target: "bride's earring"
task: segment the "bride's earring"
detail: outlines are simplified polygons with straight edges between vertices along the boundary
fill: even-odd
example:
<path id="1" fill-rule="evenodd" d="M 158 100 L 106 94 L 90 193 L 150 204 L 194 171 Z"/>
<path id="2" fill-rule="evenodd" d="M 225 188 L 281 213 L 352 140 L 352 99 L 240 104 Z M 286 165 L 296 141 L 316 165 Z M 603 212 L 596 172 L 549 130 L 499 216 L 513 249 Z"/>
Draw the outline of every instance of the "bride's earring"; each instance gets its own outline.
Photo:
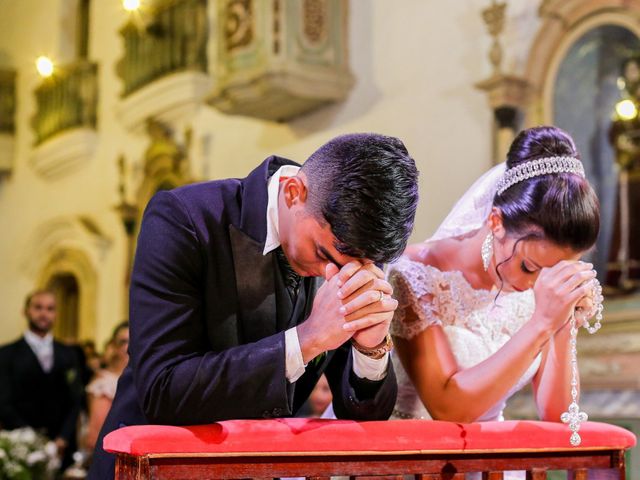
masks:
<path id="1" fill-rule="evenodd" d="M 493 253 L 493 244 L 494 236 L 492 231 L 490 231 L 484 240 L 482 245 L 481 252 L 481 256 L 483 264 L 484 270 L 488 271 L 491 260 Z"/>

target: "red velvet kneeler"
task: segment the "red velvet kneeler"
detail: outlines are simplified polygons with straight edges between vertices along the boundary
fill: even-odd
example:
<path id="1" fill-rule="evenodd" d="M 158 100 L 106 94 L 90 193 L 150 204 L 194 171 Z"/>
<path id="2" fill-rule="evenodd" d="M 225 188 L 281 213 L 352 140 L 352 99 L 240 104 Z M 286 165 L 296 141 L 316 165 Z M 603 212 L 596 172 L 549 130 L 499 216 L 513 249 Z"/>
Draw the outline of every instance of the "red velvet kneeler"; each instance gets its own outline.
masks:
<path id="1" fill-rule="evenodd" d="M 532 421 L 512 421 L 463 424 L 437 421 L 405 420 L 367 422 L 290 418 L 265 420 L 235 420 L 200 426 L 183 427 L 150 425 L 126 427 L 110 433 L 104 440 L 104 449 L 118 455 L 117 478 L 197 478 L 214 477 L 219 478 L 301 476 L 419 474 L 448 475 L 471 471 L 494 472 L 523 469 L 540 475 L 547 468 L 585 471 L 589 468 L 613 468 L 624 474 L 624 451 L 634 446 L 637 440 L 632 433 L 620 427 L 596 422 L 588 422 L 581 427 L 582 444 L 576 448 L 569 444 L 570 431 L 566 425 L 559 423 Z"/>

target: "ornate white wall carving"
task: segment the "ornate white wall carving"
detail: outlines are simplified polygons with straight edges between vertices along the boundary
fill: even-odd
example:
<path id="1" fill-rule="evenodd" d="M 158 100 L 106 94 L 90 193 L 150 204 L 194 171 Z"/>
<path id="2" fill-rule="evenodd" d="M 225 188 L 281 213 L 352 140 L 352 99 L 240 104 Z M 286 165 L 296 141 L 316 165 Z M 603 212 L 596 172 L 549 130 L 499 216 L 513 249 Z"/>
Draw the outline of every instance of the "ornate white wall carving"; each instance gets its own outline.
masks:
<path id="1" fill-rule="evenodd" d="M 81 168 L 91 161 L 97 145 L 97 132 L 90 128 L 80 128 L 63 132 L 40 145 L 35 148 L 31 155 L 31 164 L 36 172 L 43 177 L 53 179 L 73 172 Z"/>

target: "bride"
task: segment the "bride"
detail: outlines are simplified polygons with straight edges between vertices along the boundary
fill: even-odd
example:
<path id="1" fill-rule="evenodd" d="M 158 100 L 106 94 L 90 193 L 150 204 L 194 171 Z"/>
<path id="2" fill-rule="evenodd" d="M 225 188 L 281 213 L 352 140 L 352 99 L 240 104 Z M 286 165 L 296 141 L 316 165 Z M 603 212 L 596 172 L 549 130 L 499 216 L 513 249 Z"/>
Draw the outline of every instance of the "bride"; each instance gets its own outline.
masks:
<path id="1" fill-rule="evenodd" d="M 543 126 L 522 131 L 511 145 L 506 164 L 496 166 L 477 181 L 455 207 L 433 237 L 423 243 L 409 246 L 402 257 L 389 268 L 388 275 L 399 304 L 390 329 L 396 346 L 392 359 L 398 378 L 399 390 L 394 416 L 398 418 L 423 418 L 463 422 L 503 420 L 502 412 L 509 397 L 531 381 L 540 419 L 557 421 L 571 401 L 571 374 L 569 358 L 570 318 L 575 312 L 591 316 L 595 273 L 590 264 L 579 260 L 595 243 L 599 228 L 599 205 L 596 195 L 586 179 L 574 142 L 568 134 L 555 127 Z"/>

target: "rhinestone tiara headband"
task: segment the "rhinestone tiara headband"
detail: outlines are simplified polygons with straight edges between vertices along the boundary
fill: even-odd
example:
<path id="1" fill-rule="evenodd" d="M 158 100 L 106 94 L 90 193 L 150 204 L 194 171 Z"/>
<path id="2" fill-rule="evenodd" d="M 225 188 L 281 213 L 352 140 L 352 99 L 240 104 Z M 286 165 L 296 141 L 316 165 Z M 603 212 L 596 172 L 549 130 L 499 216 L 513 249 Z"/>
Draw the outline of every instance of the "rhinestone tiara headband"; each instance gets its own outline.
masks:
<path id="1" fill-rule="evenodd" d="M 570 173 L 579 175 L 585 179 L 585 174 L 582 162 L 574 157 L 564 156 L 556 156 L 552 157 L 546 157 L 523 163 L 507 170 L 497 184 L 497 194 L 500 195 L 510 187 L 524 180 L 543 175 L 555 173 Z"/>

